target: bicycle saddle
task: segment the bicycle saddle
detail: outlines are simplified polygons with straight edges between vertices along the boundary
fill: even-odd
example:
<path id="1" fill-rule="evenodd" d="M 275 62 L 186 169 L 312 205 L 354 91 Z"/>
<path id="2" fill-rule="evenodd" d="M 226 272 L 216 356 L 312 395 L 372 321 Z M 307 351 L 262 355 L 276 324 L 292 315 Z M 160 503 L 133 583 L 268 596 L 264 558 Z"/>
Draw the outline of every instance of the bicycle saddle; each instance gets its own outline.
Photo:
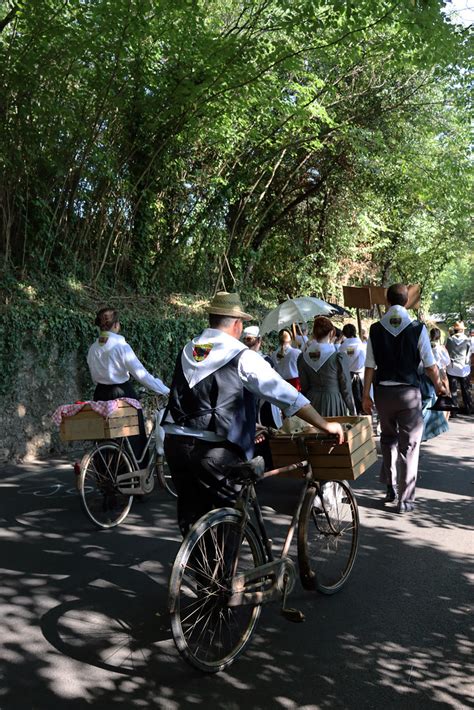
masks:
<path id="1" fill-rule="evenodd" d="M 255 482 L 263 476 L 265 469 L 265 463 L 262 456 L 257 456 L 250 460 L 233 466 L 228 468 L 227 476 L 237 482 L 243 482 L 250 481 Z"/>

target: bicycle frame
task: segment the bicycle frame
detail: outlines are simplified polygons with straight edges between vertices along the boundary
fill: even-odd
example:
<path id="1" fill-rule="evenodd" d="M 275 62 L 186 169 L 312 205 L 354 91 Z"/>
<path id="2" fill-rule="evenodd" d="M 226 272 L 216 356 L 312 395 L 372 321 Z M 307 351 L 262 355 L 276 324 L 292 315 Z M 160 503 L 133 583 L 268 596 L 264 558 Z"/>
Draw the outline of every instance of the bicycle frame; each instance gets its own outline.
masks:
<path id="1" fill-rule="evenodd" d="M 296 527 L 307 491 L 310 486 L 318 486 L 318 482 L 313 479 L 311 464 L 306 460 L 292 465 L 264 473 L 264 478 L 300 469 L 304 472 L 305 483 L 302 487 L 297 506 L 293 514 L 280 555 L 275 559 L 271 543 L 268 537 L 263 517 L 254 484 L 245 485 L 243 496 L 236 502 L 236 507 L 242 514 L 242 519 L 239 540 L 237 549 L 240 549 L 245 527 L 250 518 L 249 509 L 253 510 L 257 524 L 258 531 L 266 551 L 268 562 L 265 564 L 241 574 L 235 574 L 238 563 L 238 554 L 234 562 L 232 572 L 232 592 L 228 602 L 229 607 L 247 604 L 264 603 L 279 598 L 284 594 L 291 592 L 296 576 L 294 563 L 288 555 Z M 250 583 L 260 581 L 266 577 L 269 584 L 268 578 L 274 578 L 268 588 L 255 591 L 245 591 Z"/>
<path id="2" fill-rule="evenodd" d="M 275 558 L 270 540 L 268 536 L 254 484 L 245 485 L 242 496 L 237 500 L 236 507 L 242 514 L 238 550 L 242 542 L 245 526 L 250 518 L 249 509 L 253 510 L 258 530 L 266 552 L 268 563 L 238 575 L 235 574 L 238 563 L 238 553 L 234 562 L 232 572 L 232 592 L 228 602 L 228 606 L 262 603 L 286 596 L 293 588 L 296 575 L 294 564 L 288 555 L 307 491 L 311 487 L 317 488 L 322 502 L 322 510 L 330 530 L 337 534 L 320 493 L 321 487 L 320 482 L 313 477 L 313 469 L 308 459 L 299 462 L 285 467 L 274 469 L 265 473 L 263 478 L 285 473 L 302 470 L 304 481 L 296 508 L 293 514 L 279 558 Z M 253 582 L 262 581 L 266 576 L 275 578 L 269 588 L 250 592 L 244 590 Z M 300 446 L 303 455 L 308 453 L 304 440 L 300 439 Z"/>
<path id="3" fill-rule="evenodd" d="M 156 449 L 152 445 L 152 441 L 155 430 L 157 419 L 162 410 L 157 409 L 154 414 L 154 424 L 147 438 L 141 457 L 137 459 L 128 437 L 122 437 L 120 444 L 121 451 L 125 445 L 126 452 L 131 460 L 134 470 L 129 473 L 119 474 L 117 477 L 117 483 L 120 491 L 124 494 L 140 495 L 151 491 L 143 489 L 153 472 L 156 458 Z M 143 464 L 148 453 L 150 453 L 149 461 L 146 467 L 142 468 Z M 151 481 L 151 490 L 154 486 L 154 481 Z"/>

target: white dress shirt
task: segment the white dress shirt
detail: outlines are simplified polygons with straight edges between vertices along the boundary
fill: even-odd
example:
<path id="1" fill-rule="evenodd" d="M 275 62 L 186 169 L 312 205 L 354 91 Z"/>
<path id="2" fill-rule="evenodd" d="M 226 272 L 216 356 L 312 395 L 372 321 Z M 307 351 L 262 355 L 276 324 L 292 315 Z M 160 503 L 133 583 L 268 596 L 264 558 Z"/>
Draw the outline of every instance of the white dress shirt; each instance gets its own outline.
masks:
<path id="1" fill-rule="evenodd" d="M 285 347 L 282 354 L 282 349 L 280 345 L 277 350 L 273 352 L 271 357 L 276 371 L 285 380 L 297 378 L 299 375 L 297 365 L 298 359 L 301 353 L 300 349 L 289 346 Z"/>
<path id="2" fill-rule="evenodd" d="M 427 328 L 424 326 L 421 331 L 418 342 L 418 349 L 424 368 L 431 367 L 437 363 L 433 354 Z M 394 315 L 402 318 L 402 325 L 405 325 L 407 319 L 412 320 L 404 307 L 400 306 L 392 306 L 383 317 L 388 320 Z M 367 342 L 367 350 L 365 364 L 366 368 L 378 369 L 374 357 L 370 336 Z M 406 385 L 407 383 L 391 381 L 382 381 L 378 384 L 386 386 Z M 397 337 L 397 333 L 392 333 L 393 337 Z M 401 332 L 405 329 L 402 327 Z"/>
<path id="3" fill-rule="evenodd" d="M 139 360 L 131 347 L 121 335 L 111 332 L 101 333 L 100 338 L 95 341 L 90 348 L 87 357 L 87 361 L 93 382 L 97 384 L 122 384 L 128 381 L 131 376 L 147 388 L 161 395 L 169 393 L 169 388 L 158 378 L 153 377 L 146 369 Z M 105 343 L 99 342 L 106 339 Z"/>
<path id="4" fill-rule="evenodd" d="M 439 369 L 445 370 L 450 363 L 451 362 L 449 354 L 445 346 L 440 343 L 436 341 L 431 342 L 432 351 Z"/>
<path id="5" fill-rule="evenodd" d="M 351 373 L 358 373 L 361 377 L 364 372 L 367 344 L 362 342 L 357 336 L 352 338 L 347 338 L 340 344 L 339 351 L 344 353 L 347 355 L 349 364 L 349 369 Z"/>
<path id="6" fill-rule="evenodd" d="M 301 334 L 303 335 L 297 334 L 295 339 L 296 341 L 297 346 L 302 352 L 306 349 L 309 339 L 307 335 Z"/>
<path id="7" fill-rule="evenodd" d="M 282 409 L 289 418 L 305 405 L 310 404 L 309 400 L 283 379 L 259 353 L 244 347 L 239 359 L 237 371 L 244 388 L 251 392 L 257 397 L 265 400 Z M 164 426 L 166 433 L 197 437 L 207 441 L 223 441 L 214 432 L 198 430 L 190 427 L 181 426 L 174 423 L 169 411 Z M 228 344 L 229 349 L 234 350 L 236 341 L 233 337 L 222 331 L 208 328 L 193 343 L 204 343 L 208 341 L 223 344 Z M 298 356 L 301 351 L 297 350 Z"/>

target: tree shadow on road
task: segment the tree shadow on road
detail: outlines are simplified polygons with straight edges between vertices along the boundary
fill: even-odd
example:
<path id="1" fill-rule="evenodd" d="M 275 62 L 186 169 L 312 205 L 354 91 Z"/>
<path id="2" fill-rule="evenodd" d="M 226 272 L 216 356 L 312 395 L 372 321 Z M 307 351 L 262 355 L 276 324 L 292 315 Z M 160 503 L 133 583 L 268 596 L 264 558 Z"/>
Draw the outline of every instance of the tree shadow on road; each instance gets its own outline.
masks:
<path id="1" fill-rule="evenodd" d="M 203 676 L 184 663 L 173 646 L 166 609 L 169 571 L 179 544 L 173 504 L 160 497 L 146 505 L 126 524 L 112 531 L 95 532 L 86 526 L 73 496 L 39 501 L 33 496 L 22 498 L 21 511 L 15 516 L 15 488 L 5 500 L 4 527 L 0 535 L 0 557 L 3 569 L 0 603 L 4 643 L 0 697 L 1 710 L 29 707 L 35 710 L 119 706 L 138 710 L 145 706 L 167 710 L 192 707 L 266 710 L 270 708 L 417 708 L 459 708 L 468 703 L 469 663 L 472 654 L 467 634 L 468 610 L 471 594 L 467 578 L 470 566 L 465 558 L 421 541 L 403 538 L 393 531 L 364 526 L 355 569 L 345 589 L 330 598 L 295 589 L 290 602 L 306 614 L 306 624 L 292 625 L 281 617 L 276 603 L 264 609 L 259 627 L 247 650 L 227 671 L 216 676 Z M 454 526 L 465 512 L 445 505 L 442 518 Z M 437 525 L 438 510 L 427 507 L 421 517 Z"/>

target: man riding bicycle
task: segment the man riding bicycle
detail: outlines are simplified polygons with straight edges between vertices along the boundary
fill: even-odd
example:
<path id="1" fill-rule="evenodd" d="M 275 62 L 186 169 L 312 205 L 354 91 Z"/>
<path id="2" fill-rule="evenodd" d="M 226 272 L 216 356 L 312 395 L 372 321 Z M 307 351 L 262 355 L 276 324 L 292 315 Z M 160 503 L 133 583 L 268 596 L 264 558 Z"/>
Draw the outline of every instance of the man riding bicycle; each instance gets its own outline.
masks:
<path id="1" fill-rule="evenodd" d="M 252 320 L 251 316 L 244 312 L 238 293 L 218 292 L 208 306 L 209 326 L 198 336 L 186 344 L 177 359 L 167 411 L 164 418 L 165 438 L 165 454 L 178 495 L 178 523 L 184 535 L 190 526 L 205 513 L 217 507 L 233 505 L 241 487 L 226 478 L 226 471 L 231 467 L 253 457 L 256 430 L 255 396 L 280 407 L 286 416 L 296 415 L 313 426 L 337 437 L 338 443 L 343 442 L 343 431 L 340 424 L 326 421 L 295 388 L 280 377 L 265 360 L 240 341 L 244 320 Z"/>

